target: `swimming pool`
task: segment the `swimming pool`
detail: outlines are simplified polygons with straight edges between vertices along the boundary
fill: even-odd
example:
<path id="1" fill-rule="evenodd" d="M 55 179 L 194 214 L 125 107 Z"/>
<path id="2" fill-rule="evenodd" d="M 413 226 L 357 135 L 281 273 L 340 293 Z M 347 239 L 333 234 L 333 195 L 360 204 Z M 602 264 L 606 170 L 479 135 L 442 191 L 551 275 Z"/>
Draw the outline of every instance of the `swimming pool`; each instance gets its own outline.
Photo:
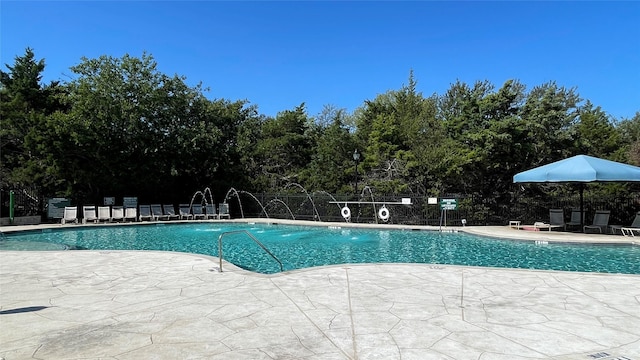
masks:
<path id="1" fill-rule="evenodd" d="M 120 226 L 95 226 L 10 233 L 5 236 L 0 249 L 10 250 L 20 243 L 24 248 L 26 243 L 45 243 L 57 248 L 104 250 L 155 250 L 185 252 L 218 256 L 218 238 L 223 232 L 247 230 L 257 238 L 276 256 L 282 261 L 285 270 L 299 269 L 317 266 L 354 263 L 423 263 L 552 270 L 640 274 L 640 247 L 616 245 L 540 244 L 529 241 L 500 240 L 463 233 L 443 233 L 432 231 L 389 230 L 266 224 L 204 222 L 175 224 L 169 223 Z M 262 273 L 275 273 L 280 271 L 280 266 L 245 234 L 227 234 L 223 240 L 224 259 L 246 269 Z M 27 245 L 27 249 L 36 249 Z"/>

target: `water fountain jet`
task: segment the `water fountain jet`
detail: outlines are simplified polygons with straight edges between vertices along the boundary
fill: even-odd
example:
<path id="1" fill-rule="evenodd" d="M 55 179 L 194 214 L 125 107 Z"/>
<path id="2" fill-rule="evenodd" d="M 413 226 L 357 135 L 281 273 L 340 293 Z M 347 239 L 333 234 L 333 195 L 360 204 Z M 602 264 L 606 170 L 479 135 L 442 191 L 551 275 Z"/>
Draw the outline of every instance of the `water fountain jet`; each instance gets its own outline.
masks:
<path id="1" fill-rule="evenodd" d="M 285 186 L 285 190 L 292 186 L 295 186 L 302 190 L 306 195 L 308 200 L 311 202 L 315 215 L 316 221 L 321 221 L 318 211 L 316 207 L 315 203 L 305 188 L 301 185 L 297 183 L 290 183 Z"/>
<path id="2" fill-rule="evenodd" d="M 256 203 L 260 206 L 266 217 L 267 218 L 269 218 L 269 216 L 261 202 L 251 193 L 247 191 L 242 191 L 244 190 L 238 191 L 232 187 L 227 192 L 225 196 L 224 200 L 226 203 L 229 198 L 230 200 L 230 194 L 234 193 L 238 201 L 240 208 L 241 213 L 241 217 L 244 218 L 244 213 L 240 197 L 240 194 L 246 194 L 256 201 Z"/>
<path id="3" fill-rule="evenodd" d="M 371 198 L 371 202 L 373 207 L 373 211 L 374 215 L 373 215 L 376 221 L 376 224 L 378 224 L 378 218 L 376 209 L 375 205 L 375 201 L 373 195 L 373 193 L 370 187 L 369 186 L 365 186 L 362 191 L 360 195 L 360 199 L 362 199 L 365 195 L 365 191 L 368 190 Z"/>
<path id="4" fill-rule="evenodd" d="M 295 217 L 293 213 L 287 204 L 283 201 L 280 199 L 276 198 L 271 200 L 266 204 L 265 208 L 267 208 L 273 203 L 279 203 L 281 204 L 287 209 L 291 216 L 294 221 L 295 219 Z"/>

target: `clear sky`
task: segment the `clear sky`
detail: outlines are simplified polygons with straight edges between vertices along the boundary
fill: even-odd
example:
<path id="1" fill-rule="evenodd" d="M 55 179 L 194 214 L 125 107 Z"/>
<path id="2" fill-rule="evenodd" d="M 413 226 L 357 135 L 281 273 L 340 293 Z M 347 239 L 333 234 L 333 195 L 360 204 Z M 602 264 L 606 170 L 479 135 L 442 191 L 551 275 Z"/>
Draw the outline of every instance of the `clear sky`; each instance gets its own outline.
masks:
<path id="1" fill-rule="evenodd" d="M 498 88 L 508 79 L 517 79 L 529 88 L 551 81 L 568 88 L 575 87 L 582 98 L 590 100 L 616 119 L 632 117 L 640 108 L 640 1 L 619 2 L 539 1 L 526 2 L 438 1 L 388 2 L 371 1 L 337 2 L 153 1 L 22 1 L 2 0 L 0 4 L 1 60 L 3 72 L 28 47 L 33 48 L 37 59 L 45 58 L 44 80 L 69 80 L 72 75 L 69 67 L 79 63 L 82 57 L 94 58 L 106 55 L 120 58 L 126 53 L 140 58 L 144 50 L 154 57 L 160 71 L 168 75 L 184 75 L 191 86 L 201 82 L 211 90 L 206 94 L 210 99 L 246 100 L 257 106 L 260 113 L 271 116 L 305 102 L 310 116 L 316 116 L 326 104 L 352 111 L 377 95 L 406 86 L 411 69 L 422 95 L 442 94 L 458 79 L 471 85 L 478 80 L 488 80 Z"/>

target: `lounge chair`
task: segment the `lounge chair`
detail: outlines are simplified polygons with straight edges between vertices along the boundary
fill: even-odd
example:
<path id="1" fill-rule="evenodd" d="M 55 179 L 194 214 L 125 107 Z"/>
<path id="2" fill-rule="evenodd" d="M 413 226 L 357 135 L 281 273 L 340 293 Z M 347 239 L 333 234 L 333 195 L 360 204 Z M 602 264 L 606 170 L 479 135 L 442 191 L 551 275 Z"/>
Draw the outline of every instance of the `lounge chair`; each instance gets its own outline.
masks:
<path id="1" fill-rule="evenodd" d="M 188 220 L 193 219 L 194 216 L 191 213 L 189 204 L 179 204 L 179 213 L 180 219 L 184 219 Z"/>
<path id="2" fill-rule="evenodd" d="M 630 237 L 640 236 L 640 228 L 631 228 L 623 227 L 622 226 L 621 231 L 624 236 L 632 236 Z"/>
<path id="3" fill-rule="evenodd" d="M 151 204 L 150 206 L 152 215 L 155 219 L 156 220 L 167 220 L 169 219 L 168 215 L 165 215 L 162 210 L 162 206 L 159 204 Z"/>
<path id="4" fill-rule="evenodd" d="M 178 214 L 176 214 L 174 205 L 170 204 L 165 204 L 164 206 L 163 204 L 164 213 L 168 218 L 168 220 L 177 220 L 181 218 L 182 217 Z"/>
<path id="5" fill-rule="evenodd" d="M 219 218 L 215 207 L 214 204 L 207 204 L 205 207 L 205 219 L 217 219 Z"/>
<path id="6" fill-rule="evenodd" d="M 77 210 L 79 209 L 76 207 L 72 207 L 68 206 L 70 207 L 65 207 L 63 217 L 61 220 L 61 224 L 66 224 L 71 222 L 76 223 L 78 223 Z"/>
<path id="7" fill-rule="evenodd" d="M 516 228 L 529 231 L 537 231 L 546 230 L 550 231 L 557 226 L 552 225 L 544 222 L 534 222 L 534 224 L 532 225 L 520 225 Z"/>
<path id="8" fill-rule="evenodd" d="M 218 219 L 225 217 L 229 219 L 230 219 L 229 207 L 228 203 L 221 203 L 217 205 L 219 210 L 218 213 Z"/>
<path id="9" fill-rule="evenodd" d="M 113 206 L 112 209 L 110 221 L 113 222 L 120 222 L 124 221 L 125 215 L 123 206 Z"/>
<path id="10" fill-rule="evenodd" d="M 97 212 L 98 216 L 97 217 L 98 222 L 107 222 L 111 220 L 111 210 L 109 206 L 99 206 Z"/>
<path id="11" fill-rule="evenodd" d="M 614 234 L 616 233 L 616 230 L 618 230 L 625 236 L 631 236 L 635 237 L 637 233 L 640 236 L 640 210 L 636 215 L 633 221 L 630 226 L 614 225 L 610 225 L 611 233 Z"/>
<path id="12" fill-rule="evenodd" d="M 584 221 L 584 212 L 582 215 L 582 220 L 581 222 L 580 215 L 580 210 L 578 209 L 573 209 L 571 213 L 571 217 L 570 221 L 566 223 L 567 228 L 568 227 L 577 227 L 584 226 L 585 222 Z"/>
<path id="13" fill-rule="evenodd" d="M 583 227 L 583 232 L 587 233 L 587 229 L 597 229 L 599 233 L 606 233 L 608 225 L 610 214 L 610 210 L 597 210 L 594 216 L 592 225 L 587 225 Z"/>
<path id="14" fill-rule="evenodd" d="M 566 231 L 566 224 L 564 218 L 564 213 L 563 209 L 550 209 L 550 215 L 549 230 L 550 232 L 552 228 L 557 228 L 562 227 L 564 231 L 565 229 Z"/>
<path id="15" fill-rule="evenodd" d="M 203 213 L 203 208 L 201 204 L 197 204 L 192 207 L 193 218 L 197 220 L 198 219 L 206 219 L 206 214 Z"/>
<path id="16" fill-rule="evenodd" d="M 98 222 L 98 219 L 96 213 L 96 208 L 93 204 L 88 206 L 83 206 L 83 216 L 82 223 L 85 224 L 88 222 L 92 222 L 94 223 Z"/>
<path id="17" fill-rule="evenodd" d="M 125 213 L 124 220 L 127 221 L 133 221 L 133 222 L 137 221 L 137 207 L 126 207 L 125 209 Z"/>
<path id="18" fill-rule="evenodd" d="M 153 221 L 156 219 L 152 213 L 150 205 L 140 205 L 139 208 L 139 221 L 150 220 L 148 221 Z"/>

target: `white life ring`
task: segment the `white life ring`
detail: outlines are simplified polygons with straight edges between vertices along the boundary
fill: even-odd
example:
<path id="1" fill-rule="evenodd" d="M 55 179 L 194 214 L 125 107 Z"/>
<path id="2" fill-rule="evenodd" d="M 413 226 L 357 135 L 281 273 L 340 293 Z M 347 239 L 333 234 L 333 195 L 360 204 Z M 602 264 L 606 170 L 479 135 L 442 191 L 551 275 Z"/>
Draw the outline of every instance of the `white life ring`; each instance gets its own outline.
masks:
<path id="1" fill-rule="evenodd" d="M 379 218 L 383 221 L 385 222 L 389 220 L 390 214 L 388 209 L 384 206 L 383 206 L 379 209 L 378 214 Z"/>
<path id="2" fill-rule="evenodd" d="M 343 217 L 345 220 L 349 220 L 351 217 L 351 213 L 350 209 L 346 206 L 345 206 L 341 209 L 341 213 Z"/>

